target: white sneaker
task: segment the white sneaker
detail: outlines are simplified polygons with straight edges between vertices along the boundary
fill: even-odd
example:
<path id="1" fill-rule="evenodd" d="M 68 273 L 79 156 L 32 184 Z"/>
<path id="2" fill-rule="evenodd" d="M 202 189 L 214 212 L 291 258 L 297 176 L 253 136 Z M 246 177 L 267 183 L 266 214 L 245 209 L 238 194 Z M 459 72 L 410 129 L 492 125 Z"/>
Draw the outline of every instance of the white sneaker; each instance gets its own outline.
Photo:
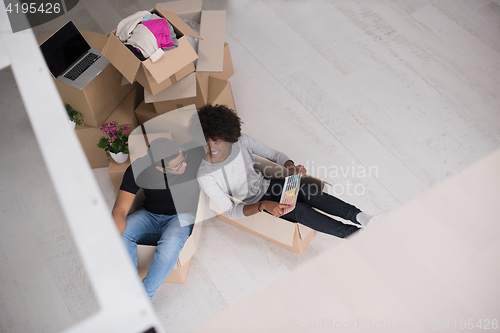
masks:
<path id="1" fill-rule="evenodd" d="M 380 218 L 378 215 L 375 215 L 371 217 L 368 222 L 367 221 L 363 227 L 364 228 L 368 227 L 368 226 L 377 221 L 381 219 Z"/>

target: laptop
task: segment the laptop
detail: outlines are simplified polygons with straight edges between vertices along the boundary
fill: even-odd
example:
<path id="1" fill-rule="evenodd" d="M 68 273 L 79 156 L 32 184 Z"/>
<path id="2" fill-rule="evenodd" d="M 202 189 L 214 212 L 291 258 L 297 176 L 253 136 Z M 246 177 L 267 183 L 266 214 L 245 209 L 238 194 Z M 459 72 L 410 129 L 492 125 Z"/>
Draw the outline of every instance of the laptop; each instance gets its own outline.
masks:
<path id="1" fill-rule="evenodd" d="M 78 30 L 73 23 L 69 21 L 40 45 L 40 47 L 52 76 L 58 80 L 78 89 L 82 89 L 110 64 L 108 60 L 98 50 L 92 49 Z"/>

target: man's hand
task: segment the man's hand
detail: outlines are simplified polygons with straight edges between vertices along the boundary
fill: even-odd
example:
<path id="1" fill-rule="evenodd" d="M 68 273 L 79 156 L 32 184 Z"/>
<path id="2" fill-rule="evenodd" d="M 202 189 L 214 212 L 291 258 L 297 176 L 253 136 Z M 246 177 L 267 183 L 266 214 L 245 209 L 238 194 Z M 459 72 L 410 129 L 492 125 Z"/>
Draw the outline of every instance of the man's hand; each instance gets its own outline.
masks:
<path id="1" fill-rule="evenodd" d="M 291 207 L 291 205 L 285 204 L 281 204 L 276 202 L 270 201 L 263 201 L 262 204 L 261 208 L 262 208 L 272 214 L 273 216 L 278 217 L 284 214 L 284 209 Z"/>

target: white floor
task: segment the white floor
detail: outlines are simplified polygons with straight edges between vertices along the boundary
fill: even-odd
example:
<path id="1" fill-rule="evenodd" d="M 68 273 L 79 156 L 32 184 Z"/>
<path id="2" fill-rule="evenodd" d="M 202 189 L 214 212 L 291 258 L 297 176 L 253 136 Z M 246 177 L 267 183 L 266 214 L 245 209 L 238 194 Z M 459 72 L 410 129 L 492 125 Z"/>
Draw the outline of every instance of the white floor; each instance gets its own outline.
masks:
<path id="1" fill-rule="evenodd" d="M 370 213 L 387 214 L 500 147 L 500 0 L 310 0 L 306 1 L 264 0 L 204 0 L 204 9 L 226 9 L 226 41 L 230 47 L 236 74 L 230 79 L 238 113 L 244 122 L 244 132 L 286 153 L 297 163 L 305 164 L 310 172 L 334 185 L 330 192 Z M 69 326 L 95 311 L 96 303 L 61 213 L 13 80 L 11 71 L 0 71 L 0 102 L 2 114 L 0 137 L 1 198 L 0 251 L 0 332 L 54 332 Z M 218 220 L 206 221 L 198 251 L 193 259 L 186 285 L 163 284 L 152 302 L 165 328 L 171 332 L 183 332 L 229 307 L 341 241 L 330 236 L 318 234 L 302 256 Z M 124 17 L 138 10 L 155 7 L 153 0 L 82 0 L 68 15 L 34 29 L 38 33 L 72 19 L 79 28 L 107 34 Z M 111 208 L 115 194 L 104 168 L 93 171 Z"/>

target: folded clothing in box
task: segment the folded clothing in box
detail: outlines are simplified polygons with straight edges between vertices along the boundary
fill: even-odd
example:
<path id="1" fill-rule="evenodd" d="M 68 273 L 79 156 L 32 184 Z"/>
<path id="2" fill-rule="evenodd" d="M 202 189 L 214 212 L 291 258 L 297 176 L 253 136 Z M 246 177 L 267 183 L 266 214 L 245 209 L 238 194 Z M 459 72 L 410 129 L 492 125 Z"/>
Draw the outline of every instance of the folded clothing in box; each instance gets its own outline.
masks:
<path id="1" fill-rule="evenodd" d="M 164 54 L 163 51 L 177 47 L 178 43 L 175 32 L 171 24 L 164 18 L 157 15 L 155 11 L 151 13 L 147 11 L 142 11 L 133 14 L 122 20 L 118 25 L 116 35 L 141 61 L 151 57 L 152 62 L 156 61 Z"/>
<path id="2" fill-rule="evenodd" d="M 198 57 L 185 36 L 188 35 L 197 38 L 201 38 L 185 22 L 174 13 L 168 10 L 160 9 L 151 9 L 148 13 L 156 12 L 159 17 L 166 19 L 173 28 L 178 42 L 177 48 L 166 51 L 154 64 L 150 58 L 143 61 L 139 60 L 119 38 L 116 34 L 117 30 L 113 31 L 108 35 L 107 40 L 102 52 L 103 54 L 124 77 L 130 82 L 136 80 L 147 90 L 154 95 L 168 87 L 187 75 L 194 71 L 193 61 Z"/>

